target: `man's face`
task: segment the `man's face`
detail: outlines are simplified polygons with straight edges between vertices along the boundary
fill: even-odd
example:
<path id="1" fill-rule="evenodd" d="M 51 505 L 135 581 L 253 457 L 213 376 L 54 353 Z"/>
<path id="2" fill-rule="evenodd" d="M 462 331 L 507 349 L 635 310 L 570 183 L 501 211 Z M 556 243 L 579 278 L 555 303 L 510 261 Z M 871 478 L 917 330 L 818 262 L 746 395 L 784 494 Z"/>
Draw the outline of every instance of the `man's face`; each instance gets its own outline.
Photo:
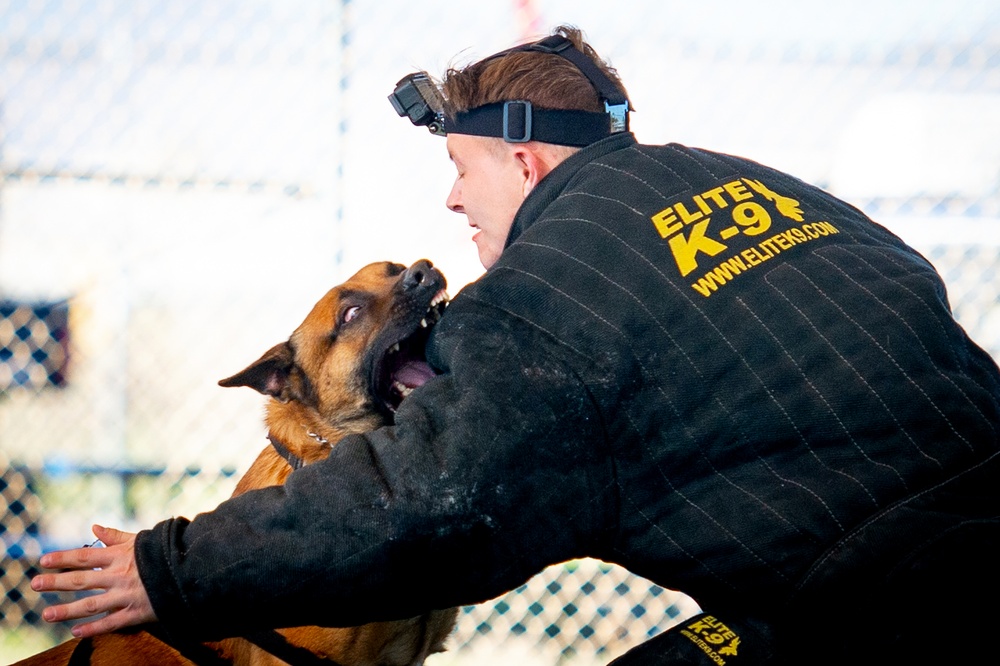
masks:
<path id="1" fill-rule="evenodd" d="M 492 266 L 501 255 L 515 215 L 528 192 L 524 163 L 518 159 L 508 145 L 496 139 L 467 135 L 449 134 L 446 139 L 449 154 L 457 170 L 457 176 L 446 202 L 447 207 L 452 211 L 465 214 L 469 225 L 478 230 L 472 238 L 477 245 L 480 261 L 486 269 Z"/>

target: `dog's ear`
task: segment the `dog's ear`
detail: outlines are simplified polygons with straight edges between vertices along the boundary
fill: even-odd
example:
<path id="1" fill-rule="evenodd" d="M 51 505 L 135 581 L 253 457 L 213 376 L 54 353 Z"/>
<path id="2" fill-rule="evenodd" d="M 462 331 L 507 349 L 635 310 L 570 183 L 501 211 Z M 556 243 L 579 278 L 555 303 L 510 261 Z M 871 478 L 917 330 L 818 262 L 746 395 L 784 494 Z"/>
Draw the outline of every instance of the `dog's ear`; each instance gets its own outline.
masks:
<path id="1" fill-rule="evenodd" d="M 244 386 L 249 387 L 265 395 L 271 396 L 283 402 L 289 400 L 289 378 L 294 366 L 293 352 L 289 344 L 285 342 L 274 346 L 256 361 L 240 372 L 228 378 L 220 380 L 218 384 L 224 387 L 231 387 Z"/>

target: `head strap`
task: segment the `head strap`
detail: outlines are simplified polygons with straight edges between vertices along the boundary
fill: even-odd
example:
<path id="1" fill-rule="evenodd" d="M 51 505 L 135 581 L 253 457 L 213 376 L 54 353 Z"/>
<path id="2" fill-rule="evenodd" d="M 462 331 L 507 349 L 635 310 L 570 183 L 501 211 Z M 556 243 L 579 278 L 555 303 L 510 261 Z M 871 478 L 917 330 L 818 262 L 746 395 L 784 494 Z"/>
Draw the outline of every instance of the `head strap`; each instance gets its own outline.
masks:
<path id="1" fill-rule="evenodd" d="M 600 97 L 607 105 L 616 106 L 623 105 L 627 107 L 628 102 L 623 92 L 615 84 L 597 65 L 593 60 L 577 49 L 569 39 L 560 35 L 553 35 L 536 42 L 511 49 L 507 52 L 524 51 L 535 51 L 556 54 L 572 62 L 588 79 L 597 91 Z"/>
<path id="2" fill-rule="evenodd" d="M 502 138 L 506 141 L 515 143 L 533 140 L 561 145 L 584 146 L 615 133 L 628 130 L 628 101 L 624 94 L 593 60 L 577 49 L 569 39 L 560 35 L 552 35 L 539 41 L 505 50 L 483 60 L 480 64 L 512 53 L 532 51 L 558 55 L 572 62 L 588 79 L 605 105 L 606 113 L 572 110 L 534 108 L 528 100 L 514 100 L 489 104 L 457 113 L 454 118 L 445 118 L 444 132 Z"/>
<path id="3" fill-rule="evenodd" d="M 490 104 L 456 114 L 454 118 L 445 118 L 445 132 L 490 137 L 502 137 L 506 142 L 519 143 L 534 140 L 552 144 L 582 147 L 606 137 L 611 133 L 608 115 L 604 113 L 575 110 L 552 110 L 535 108 L 529 101 L 509 101 Z"/>
<path id="4" fill-rule="evenodd" d="M 629 103 L 624 93 L 600 68 L 592 59 L 577 49 L 569 39 L 560 35 L 553 35 L 536 42 L 508 49 L 484 59 L 478 65 L 514 52 L 534 51 L 553 54 L 568 59 L 586 76 L 605 105 L 605 112 L 535 108 L 528 100 L 507 100 L 481 106 L 446 117 L 444 100 L 439 89 L 425 72 L 412 73 L 399 80 L 389 100 L 398 115 L 408 117 L 414 125 L 425 126 L 434 134 L 441 136 L 452 133 L 502 138 L 508 142 L 516 143 L 534 140 L 558 145 L 585 146 L 610 135 L 628 130 Z"/>

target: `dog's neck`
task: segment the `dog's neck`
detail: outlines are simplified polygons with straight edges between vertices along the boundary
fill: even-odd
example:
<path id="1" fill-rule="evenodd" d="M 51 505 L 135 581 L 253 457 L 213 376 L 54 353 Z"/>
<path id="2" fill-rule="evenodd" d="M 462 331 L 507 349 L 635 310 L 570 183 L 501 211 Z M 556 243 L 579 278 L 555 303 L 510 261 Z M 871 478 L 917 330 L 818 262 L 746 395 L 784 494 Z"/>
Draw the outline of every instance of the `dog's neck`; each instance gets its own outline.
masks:
<path id="1" fill-rule="evenodd" d="M 382 417 L 369 413 L 354 419 L 341 420 L 334 424 L 329 423 L 322 419 L 316 410 L 295 401 L 283 402 L 272 400 L 268 403 L 265 421 L 268 428 L 269 440 L 280 442 L 275 448 L 281 453 L 279 446 L 285 447 L 289 455 L 282 454 L 286 459 L 293 458 L 301 460 L 303 464 L 309 464 L 327 457 L 332 447 L 344 436 L 373 430 L 386 423 Z"/>
<path id="2" fill-rule="evenodd" d="M 280 439 L 269 433 L 268 438 L 274 450 L 280 457 L 284 459 L 293 470 L 298 469 L 305 465 L 305 461 L 293 453 Z M 323 444 L 327 444 L 324 439 Z"/>

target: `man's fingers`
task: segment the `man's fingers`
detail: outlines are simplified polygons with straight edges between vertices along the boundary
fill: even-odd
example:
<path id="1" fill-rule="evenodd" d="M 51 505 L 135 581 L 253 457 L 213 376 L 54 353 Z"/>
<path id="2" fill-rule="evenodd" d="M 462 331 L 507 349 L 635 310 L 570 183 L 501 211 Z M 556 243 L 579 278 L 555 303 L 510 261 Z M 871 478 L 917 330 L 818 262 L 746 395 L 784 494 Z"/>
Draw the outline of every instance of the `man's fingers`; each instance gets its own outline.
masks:
<path id="1" fill-rule="evenodd" d="M 102 548 L 84 548 L 48 553 L 41 558 L 40 565 L 57 572 L 39 574 L 32 579 L 31 586 L 35 591 L 83 592 L 103 589 L 101 594 L 93 594 L 62 604 L 53 605 L 43 612 L 43 618 L 50 623 L 89 618 L 93 621 L 77 624 L 72 631 L 75 637 L 89 636 L 155 620 L 155 615 L 136 568 L 133 547 L 135 534 L 95 525 L 94 533 L 108 547 Z"/>
<path id="2" fill-rule="evenodd" d="M 77 591 L 88 589 L 88 579 L 83 571 L 74 571 L 69 573 L 57 574 L 40 574 L 35 576 L 31 581 L 31 588 L 36 591 Z"/>
<path id="3" fill-rule="evenodd" d="M 73 626 L 71 631 L 74 636 L 80 638 L 84 638 L 110 632 L 140 623 L 130 619 L 132 613 L 126 609 L 120 611 L 114 612 L 92 621 L 84 623 L 79 623 Z"/>
<path id="4" fill-rule="evenodd" d="M 51 569 L 89 569 L 105 567 L 112 561 L 113 555 L 103 548 L 80 548 L 71 550 L 60 551 L 44 554 L 40 559 L 41 566 Z"/>
<path id="5" fill-rule="evenodd" d="M 100 570 L 91 570 L 74 570 L 61 573 L 36 575 L 31 581 L 31 588 L 36 591 L 76 591 L 106 589 L 115 580 L 111 575 Z"/>
<path id="6" fill-rule="evenodd" d="M 48 622 L 60 622 L 88 617 L 111 610 L 105 594 L 100 594 L 90 596 L 68 603 L 49 607 L 43 610 L 43 619 Z"/>
<path id="7" fill-rule="evenodd" d="M 125 532 L 117 529 L 98 525 L 94 525 L 92 530 L 95 536 L 102 541 L 105 545 L 110 546 L 116 545 L 128 542 L 136 537 L 134 533 Z"/>

